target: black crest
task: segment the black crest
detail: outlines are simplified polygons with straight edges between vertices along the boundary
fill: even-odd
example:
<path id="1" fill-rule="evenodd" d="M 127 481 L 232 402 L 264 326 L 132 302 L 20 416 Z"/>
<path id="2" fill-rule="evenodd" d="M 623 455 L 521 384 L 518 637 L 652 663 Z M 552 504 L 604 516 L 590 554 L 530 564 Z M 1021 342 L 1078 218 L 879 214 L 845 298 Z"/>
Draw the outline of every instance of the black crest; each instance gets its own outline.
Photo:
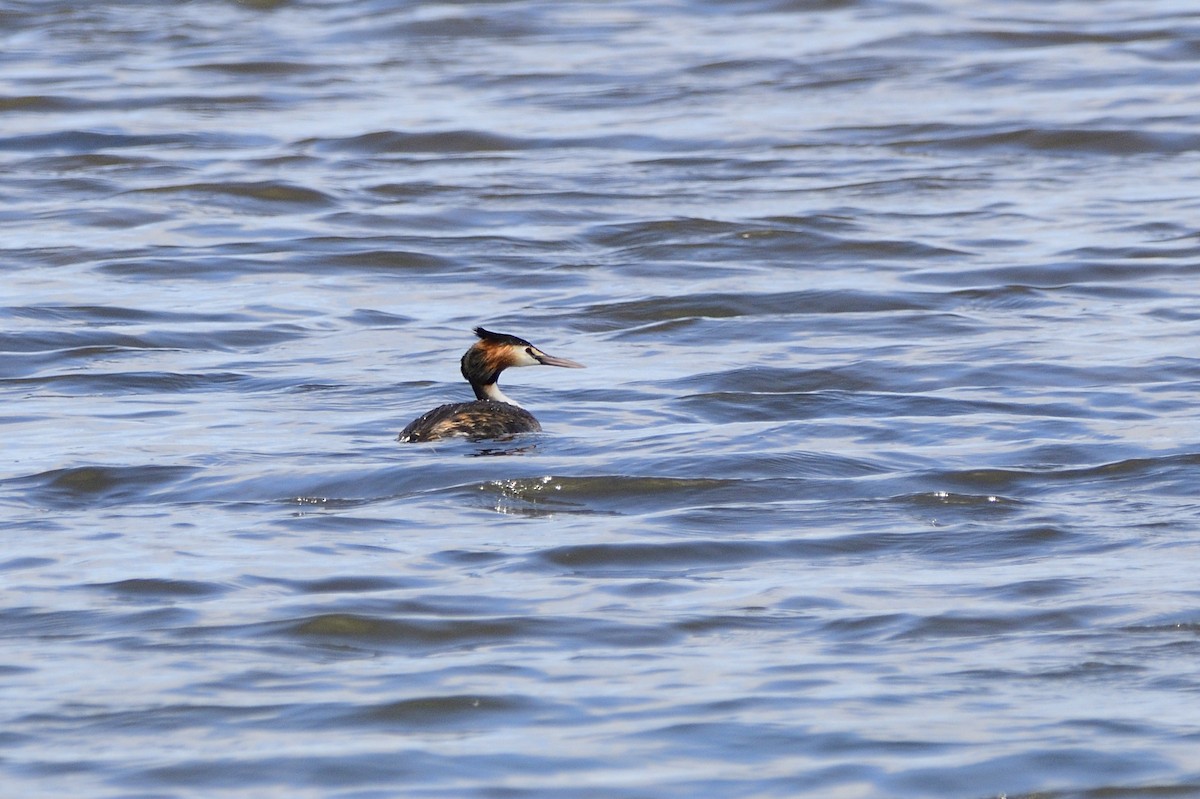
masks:
<path id="1" fill-rule="evenodd" d="M 502 344 L 524 347 L 532 346 L 531 343 L 521 338 L 507 334 L 489 331 L 482 327 L 476 327 L 472 330 L 480 339 L 491 343 Z"/>

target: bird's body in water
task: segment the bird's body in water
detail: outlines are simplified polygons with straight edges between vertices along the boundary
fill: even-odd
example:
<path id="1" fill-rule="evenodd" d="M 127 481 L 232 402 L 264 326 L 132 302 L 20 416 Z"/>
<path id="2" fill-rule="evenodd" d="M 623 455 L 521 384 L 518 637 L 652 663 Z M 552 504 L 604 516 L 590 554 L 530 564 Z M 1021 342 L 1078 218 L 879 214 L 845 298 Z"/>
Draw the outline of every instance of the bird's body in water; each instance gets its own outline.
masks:
<path id="1" fill-rule="evenodd" d="M 507 367 L 545 365 L 582 369 L 582 364 L 566 359 L 548 355 L 524 339 L 511 335 L 492 332 L 478 326 L 474 331 L 479 338 L 461 358 L 461 372 L 472 387 L 476 400 L 442 405 L 424 414 L 406 426 L 399 436 L 401 442 L 416 442 L 433 441 L 455 436 L 476 440 L 506 438 L 520 433 L 541 431 L 541 426 L 533 416 L 502 393 L 497 384 L 500 373 Z"/>

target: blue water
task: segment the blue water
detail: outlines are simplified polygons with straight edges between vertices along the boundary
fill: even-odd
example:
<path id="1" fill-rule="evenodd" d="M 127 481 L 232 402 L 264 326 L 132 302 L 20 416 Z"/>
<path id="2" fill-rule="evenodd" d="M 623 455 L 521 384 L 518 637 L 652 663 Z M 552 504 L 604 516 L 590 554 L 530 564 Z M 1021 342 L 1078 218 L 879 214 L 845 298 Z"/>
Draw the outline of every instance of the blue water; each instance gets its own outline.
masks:
<path id="1" fill-rule="evenodd" d="M 1191 4 L 1167 0 L 989 4 L 858 2 L 490 3 L 314 2 L 0 3 L 0 266 L 0 427 L 5 439 L 0 485 L 1 786 L 22 797 L 628 797 L 1200 797 L 1199 651 L 1200 425 L 1198 421 L 1200 22 Z M 539 417 L 544 433 L 503 442 L 397 443 L 403 425 L 437 404 L 471 398 L 457 365 L 476 324 L 522 336 L 589 369 L 506 371 L 503 390 Z"/>

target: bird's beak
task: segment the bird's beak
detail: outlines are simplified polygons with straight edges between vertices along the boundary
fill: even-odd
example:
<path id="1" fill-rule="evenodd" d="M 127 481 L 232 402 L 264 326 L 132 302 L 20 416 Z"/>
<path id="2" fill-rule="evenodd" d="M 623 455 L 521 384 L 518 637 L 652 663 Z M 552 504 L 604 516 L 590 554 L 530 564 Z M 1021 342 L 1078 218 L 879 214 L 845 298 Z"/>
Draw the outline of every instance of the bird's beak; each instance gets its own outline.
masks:
<path id="1" fill-rule="evenodd" d="M 564 358 L 553 356 L 538 351 L 532 355 L 541 365 L 553 366 L 569 368 L 586 368 L 583 364 Z"/>

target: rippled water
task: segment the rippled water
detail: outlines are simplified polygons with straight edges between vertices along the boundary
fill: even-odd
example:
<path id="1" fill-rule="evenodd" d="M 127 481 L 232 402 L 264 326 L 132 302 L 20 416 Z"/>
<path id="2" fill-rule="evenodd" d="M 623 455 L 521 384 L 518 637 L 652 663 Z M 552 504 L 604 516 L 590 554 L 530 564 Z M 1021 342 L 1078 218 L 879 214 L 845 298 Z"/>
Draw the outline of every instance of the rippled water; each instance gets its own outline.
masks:
<path id="1" fill-rule="evenodd" d="M 577 2 L 0 3 L 0 256 L 5 276 L 0 364 L 5 469 L 0 480 L 3 785 L 17 797 L 1164 797 L 1200 796 L 1199 426 L 1196 415 L 1200 281 L 1200 16 L 1190 2 Z M 505 390 L 540 416 L 545 433 L 507 443 L 399 445 L 395 433 L 430 406 L 470 396 L 456 369 L 475 324 L 521 335 L 590 369 L 506 372 Z"/>

